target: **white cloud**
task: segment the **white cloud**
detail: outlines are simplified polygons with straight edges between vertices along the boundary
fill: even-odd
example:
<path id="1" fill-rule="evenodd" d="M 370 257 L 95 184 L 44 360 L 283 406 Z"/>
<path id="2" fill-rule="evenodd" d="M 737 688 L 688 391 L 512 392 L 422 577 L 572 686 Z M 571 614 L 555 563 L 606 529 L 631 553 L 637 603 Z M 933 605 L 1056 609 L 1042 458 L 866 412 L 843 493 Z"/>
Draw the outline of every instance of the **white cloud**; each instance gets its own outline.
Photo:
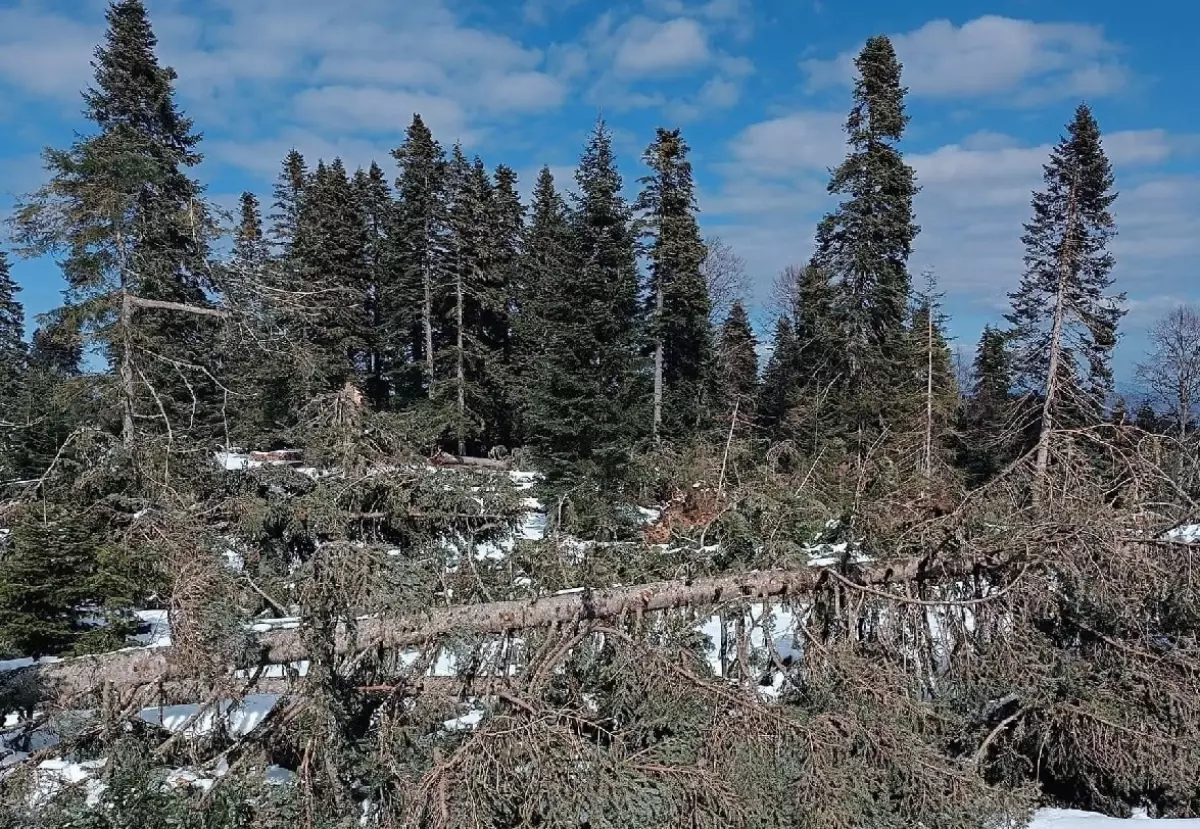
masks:
<path id="1" fill-rule="evenodd" d="M 411 121 L 414 114 L 419 113 L 433 131 L 449 143 L 464 137 L 466 119 L 463 110 L 454 100 L 421 93 L 365 87 L 330 86 L 306 89 L 294 98 L 296 112 L 304 122 L 329 130 L 331 134 L 362 131 L 401 134 Z"/>
<path id="2" fill-rule="evenodd" d="M 1007 294 L 1019 281 L 1023 268 L 1020 237 L 1029 218 L 1031 193 L 1042 186 L 1042 169 L 1051 149 L 1049 144 L 1033 146 L 998 132 L 976 132 L 957 142 L 907 156 L 921 188 L 914 205 L 920 227 L 910 265 L 914 272 L 933 266 L 954 310 L 995 316 L 1007 309 Z M 746 259 L 755 284 L 755 300 L 766 301 L 772 279 L 786 265 L 804 261 L 810 253 L 816 222 L 837 203 L 826 191 L 828 167 L 839 163 L 845 151 L 839 114 L 801 111 L 751 125 L 729 143 L 731 162 L 716 168 L 723 176 L 719 186 L 700 191 L 701 218 L 706 232 L 719 232 Z M 1118 261 L 1114 273 L 1119 288 L 1135 297 L 1172 285 L 1192 284 L 1200 274 L 1200 203 L 1194 199 L 1200 180 L 1168 172 L 1170 163 L 1197 149 L 1197 138 L 1153 129 L 1107 133 L 1103 141 L 1115 172 L 1119 195 L 1114 209 L 1119 233 L 1111 246 Z"/>
<path id="3" fill-rule="evenodd" d="M 288 117 L 315 128 L 353 133 L 401 132 L 417 110 L 448 140 L 482 135 L 512 114 L 547 111 L 563 105 L 570 80 L 581 70 L 575 52 L 563 47 L 549 55 L 490 29 L 468 25 L 442 0 L 355 0 L 352 15 L 344 7 L 318 0 L 155 0 L 151 9 L 162 62 L 177 68 L 182 105 L 207 131 L 224 130 L 253 142 L 265 128 L 285 129 Z M 104 33 L 102 8 L 89 9 L 86 25 L 69 16 L 20 7 L 0 10 L 0 83 L 6 81 L 30 94 L 77 104 L 80 88 L 89 81 L 89 54 Z"/>
<path id="4" fill-rule="evenodd" d="M 666 73 L 695 68 L 708 62 L 710 54 L 706 32 L 701 24 L 691 18 L 676 18 L 659 23 L 643 17 L 634 17 L 615 33 L 617 43 L 614 59 L 614 70 L 625 77 Z"/>
<path id="5" fill-rule="evenodd" d="M 90 63 L 93 47 L 103 39 L 103 23 L 95 19 L 87 23 L 37 10 L 25 4 L 9 8 L 0 8 L 0 80 L 38 96 L 48 96 L 60 99 L 76 98 L 90 80 L 92 73 Z"/>
<path id="6" fill-rule="evenodd" d="M 957 26 L 949 20 L 934 20 L 913 31 L 891 36 L 904 70 L 904 82 L 916 96 L 945 97 L 989 95 L 1024 88 L 1026 94 L 1010 100 L 1028 104 L 1063 96 L 1100 96 L 1120 89 L 1128 82 L 1128 74 L 1118 60 L 1118 48 L 1108 41 L 1100 27 L 1073 23 L 1043 23 L 986 15 Z M 853 52 L 845 52 L 830 60 L 811 59 L 800 62 L 812 87 L 848 86 L 854 78 Z"/>
<path id="7" fill-rule="evenodd" d="M 841 114 L 826 112 L 804 112 L 791 114 L 749 126 L 730 142 L 730 148 L 735 159 L 749 169 L 759 173 L 787 173 L 798 169 L 823 170 L 839 161 L 845 153 L 845 138 L 842 129 L 844 118 Z"/>
<path id="8" fill-rule="evenodd" d="M 341 158 L 348 170 L 368 166 L 373 159 L 382 164 L 389 158 L 388 153 L 393 147 L 383 143 L 345 137 L 332 137 L 307 129 L 293 127 L 283 130 L 278 136 L 250 141 L 220 139 L 207 142 L 206 151 L 209 157 L 235 166 L 255 175 L 262 181 L 271 181 L 276 177 L 286 154 L 293 149 L 300 151 L 312 168 L 319 158 L 329 162 L 336 157 Z"/>

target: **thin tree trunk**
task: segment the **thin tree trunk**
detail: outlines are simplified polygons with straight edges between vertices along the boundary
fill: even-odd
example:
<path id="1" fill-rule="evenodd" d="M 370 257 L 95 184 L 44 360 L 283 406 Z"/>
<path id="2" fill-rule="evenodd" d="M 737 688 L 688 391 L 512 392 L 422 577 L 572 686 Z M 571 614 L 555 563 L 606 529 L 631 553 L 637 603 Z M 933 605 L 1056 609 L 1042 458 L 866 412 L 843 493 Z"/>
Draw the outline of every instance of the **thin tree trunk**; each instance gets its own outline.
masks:
<path id="1" fill-rule="evenodd" d="M 457 450 L 459 456 L 465 456 L 465 383 L 464 360 L 463 303 L 464 299 L 462 274 L 460 267 L 456 283 L 457 356 L 456 374 L 457 390 Z"/>
<path id="2" fill-rule="evenodd" d="M 927 478 L 932 477 L 933 410 L 933 308 L 931 299 L 927 316 L 927 377 L 926 400 L 925 459 L 925 474 Z"/>
<path id="3" fill-rule="evenodd" d="M 656 294 L 656 304 L 655 323 L 657 328 L 654 361 L 653 419 L 653 436 L 657 442 L 660 437 L 660 431 L 662 416 L 663 388 L 663 367 L 664 347 L 661 328 L 664 305 L 664 295 L 660 279 Z"/>
<path id="4" fill-rule="evenodd" d="M 424 336 L 426 369 L 428 394 L 432 398 L 434 387 L 434 362 L 432 316 L 432 282 L 429 262 L 425 263 L 423 278 L 424 295 L 422 317 Z"/>
<path id="5" fill-rule="evenodd" d="M 1035 477 L 1033 493 L 1034 507 L 1040 506 L 1043 499 L 1050 453 L 1050 440 L 1053 429 L 1053 408 L 1057 401 L 1058 385 L 1058 373 L 1062 351 L 1062 340 L 1067 298 L 1067 283 L 1070 275 L 1073 256 L 1072 248 L 1076 208 L 1076 191 L 1078 174 L 1077 172 L 1069 194 L 1065 231 L 1059 258 L 1057 287 L 1051 335 L 1049 359 L 1038 444 L 1035 463 Z"/>
<path id="6" fill-rule="evenodd" d="M 131 293 L 123 289 L 122 293 L 119 320 L 122 355 L 120 369 L 120 378 L 122 394 L 122 442 L 127 450 L 132 447 L 135 439 L 134 403 L 135 375 L 132 354 L 132 327 L 134 306 Z"/>
<path id="7" fill-rule="evenodd" d="M 426 247 L 423 260 L 423 288 L 424 294 L 422 316 L 424 335 L 428 396 L 432 399 L 434 388 L 435 366 L 433 347 L 433 292 L 432 235 L 432 229 L 430 221 L 426 218 L 424 243 Z M 426 191 L 430 187 L 427 175 L 425 181 Z"/>

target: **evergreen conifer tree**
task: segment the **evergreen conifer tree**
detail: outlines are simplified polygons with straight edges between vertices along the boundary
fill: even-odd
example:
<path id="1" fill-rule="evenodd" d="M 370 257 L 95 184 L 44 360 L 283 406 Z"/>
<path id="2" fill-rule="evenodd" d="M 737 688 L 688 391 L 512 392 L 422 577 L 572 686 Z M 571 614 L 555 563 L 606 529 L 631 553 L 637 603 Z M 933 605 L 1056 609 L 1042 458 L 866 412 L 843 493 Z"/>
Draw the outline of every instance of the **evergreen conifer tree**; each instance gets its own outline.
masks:
<path id="1" fill-rule="evenodd" d="M 382 169 L 373 161 L 367 171 L 357 170 L 354 179 L 354 189 L 359 202 L 359 211 L 366 221 L 366 236 L 364 254 L 369 272 L 366 301 L 366 363 L 368 396 L 377 411 L 386 408 L 390 401 L 390 376 L 396 356 L 384 347 L 383 320 L 379 299 L 380 295 L 389 291 L 392 274 L 388 248 L 388 232 L 394 221 L 393 214 L 395 206 L 388 183 Z"/>
<path id="2" fill-rule="evenodd" d="M 68 310 L 63 323 L 96 337 L 118 372 L 122 431 L 126 446 L 133 446 L 138 421 L 178 435 L 196 422 L 192 412 L 217 412 L 220 408 L 196 405 L 216 394 L 202 367 L 213 350 L 214 323 L 205 292 L 214 286 L 209 267 L 209 243 L 216 229 L 201 198 L 202 188 L 187 172 L 201 160 L 191 121 L 179 112 L 174 102 L 174 70 L 160 66 L 155 53 L 156 41 L 142 0 L 120 0 L 108 7 L 106 41 L 95 51 L 95 85 L 84 93 L 86 117 L 96 126 L 96 133 L 79 138 L 69 150 L 46 150 L 45 157 L 52 179 L 17 210 L 18 235 L 29 254 L 63 251 L 62 268 L 68 287 Z M 135 421 L 135 412 L 157 412 L 160 417 Z"/>
<path id="3" fill-rule="evenodd" d="M 389 351 L 397 354 L 404 353 L 417 371 L 397 382 L 402 400 L 433 396 L 435 381 L 435 357 L 442 334 L 437 330 L 437 319 L 443 308 L 447 281 L 446 246 L 447 227 L 446 162 L 444 151 L 418 114 L 407 129 L 404 143 L 392 153 L 401 170 L 396 186 L 398 201 L 394 216 L 395 224 L 388 237 L 394 271 L 393 281 L 379 297 Z"/>
<path id="4" fill-rule="evenodd" d="M 492 201 L 491 180 L 481 162 L 469 163 L 458 144 L 454 146 L 446 172 L 448 206 L 447 263 L 452 288 L 446 316 L 438 327 L 447 333 L 444 355 L 439 361 L 438 398 L 454 411 L 453 441 L 459 455 L 466 452 L 469 441 L 474 449 L 493 436 L 501 395 L 503 346 L 507 330 L 506 290 L 493 266 L 494 240 L 491 236 Z"/>
<path id="5" fill-rule="evenodd" d="M 635 239 L 608 128 L 600 120 L 589 141 L 575 175 L 579 191 L 569 220 L 572 260 L 563 272 L 541 274 L 560 278 L 540 283 L 538 335 L 542 340 L 530 391 L 528 422 L 531 444 L 551 461 L 581 460 L 604 479 L 613 480 L 638 437 L 648 431 L 649 417 L 639 422 L 644 374 L 638 354 L 638 286 Z M 540 218 L 535 204 L 534 227 Z"/>
<path id="6" fill-rule="evenodd" d="M 0 420 L 12 421 L 11 403 L 19 398 L 26 366 L 27 349 L 24 339 L 25 313 L 23 305 L 17 298 L 20 288 L 13 280 L 6 252 L 0 250 Z"/>
<path id="7" fill-rule="evenodd" d="M 974 483 L 984 483 L 997 474 L 1012 457 L 1019 436 L 1013 432 L 1014 421 L 1012 361 L 1005 332 L 985 325 L 976 350 L 972 372 L 974 383 L 966 398 L 963 412 L 962 443 L 959 462 Z"/>
<path id="8" fill-rule="evenodd" d="M 490 267 L 501 304 L 492 321 L 493 362 L 495 366 L 493 392 L 496 415 L 493 427 L 493 441 L 509 448 L 520 442 L 519 399 L 520 395 L 517 365 L 515 321 L 523 279 L 521 260 L 525 213 L 517 187 L 517 174 L 510 168 L 501 164 L 494 171 L 489 217 Z"/>
<path id="9" fill-rule="evenodd" d="M 278 254 L 286 255 L 291 252 L 299 225 L 300 211 L 304 190 L 310 178 L 305 159 L 299 151 L 293 148 L 284 159 L 281 171 L 274 187 L 274 209 L 270 217 L 272 222 L 271 237 Z"/>
<path id="10" fill-rule="evenodd" d="M 1024 226 L 1025 274 L 1018 289 L 1010 295 L 1013 310 L 1006 316 L 1013 329 L 1015 387 L 1039 404 L 1039 435 L 1036 465 L 1039 481 L 1044 475 L 1049 461 L 1051 436 L 1055 430 L 1100 422 L 1112 387 L 1111 352 L 1117 341 L 1117 326 L 1123 314 L 1124 294 L 1111 293 L 1113 257 L 1107 246 L 1116 229 L 1110 209 L 1116 198 L 1112 169 L 1102 147 L 1100 130 L 1089 108 L 1082 103 L 1044 168 L 1044 189 L 1032 197 L 1033 218 Z"/>
<path id="11" fill-rule="evenodd" d="M 4 442 L 0 448 L 0 474 L 7 480 L 15 479 L 20 462 L 21 422 L 27 370 L 27 350 L 24 338 L 25 315 L 23 306 L 17 297 L 20 288 L 12 278 L 6 252 L 0 250 L 0 438 Z"/>
<path id="12" fill-rule="evenodd" d="M 368 226 L 341 159 L 335 159 L 329 164 L 319 163 L 302 201 L 295 247 L 298 272 L 305 290 L 315 293 L 316 312 L 306 329 L 305 341 L 312 349 L 314 376 L 310 391 L 320 393 L 339 389 L 349 383 L 365 386 L 371 276 L 367 258 Z"/>
<path id="13" fill-rule="evenodd" d="M 657 439 L 663 435 L 685 437 L 703 425 L 712 355 L 710 316 L 711 303 L 702 269 L 706 253 L 697 222 L 691 162 L 687 159 L 689 148 L 678 130 L 658 129 L 655 141 L 647 148 L 643 160 L 653 173 L 640 180 L 644 187 L 634 207 L 645 215 L 640 223 L 651 240 L 649 248 L 648 332 L 653 344 L 654 377 L 652 431 Z"/>
<path id="14" fill-rule="evenodd" d="M 513 307 L 512 333 L 519 416 L 522 426 L 522 436 L 527 438 L 529 410 L 536 407 L 546 417 L 551 411 L 551 400 L 540 398 L 547 392 L 537 384 L 549 374 L 543 361 L 549 351 L 551 315 L 557 311 L 552 293 L 566 283 L 572 261 L 568 206 L 558 191 L 551 170 L 545 166 L 540 172 L 533 191 L 528 223 L 523 230 L 517 278 L 512 285 Z"/>
<path id="15" fill-rule="evenodd" d="M 830 284 L 831 355 L 839 358 L 833 376 L 839 377 L 844 412 L 839 419 L 857 439 L 860 453 L 865 432 L 880 421 L 898 416 L 896 403 L 907 391 L 896 387 L 895 378 L 903 374 L 907 356 L 906 327 L 911 281 L 906 265 L 918 228 L 913 220 L 913 200 L 917 190 L 912 169 L 905 164 L 898 147 L 908 120 L 904 102 L 906 90 L 901 84 L 901 66 L 890 41 L 884 36 L 871 37 L 855 60 L 858 74 L 854 90 L 854 105 L 846 122 L 850 150 L 844 162 L 834 170 L 828 191 L 846 199 L 818 225 L 814 261 Z"/>
<path id="16" fill-rule="evenodd" d="M 734 302 L 721 328 L 718 352 L 720 369 L 720 396 L 726 417 L 731 417 L 736 407 L 739 419 L 752 419 L 759 383 L 758 370 L 757 341 L 742 302 L 738 300 Z"/>
<path id="17" fill-rule="evenodd" d="M 756 409 L 760 421 L 765 428 L 777 435 L 784 425 L 787 415 L 795 405 L 801 384 L 801 347 L 789 317 L 783 314 L 777 320 L 771 343 L 771 352 L 763 372 Z"/>
<path id="18" fill-rule="evenodd" d="M 293 422 L 297 401 L 291 391 L 295 376 L 295 367 L 278 342 L 277 331 L 286 327 L 289 318 L 274 301 L 277 297 L 269 288 L 277 287 L 279 262 L 271 255 L 271 248 L 264 231 L 260 202 L 253 193 L 245 192 L 240 199 L 238 224 L 235 230 L 232 257 L 224 283 L 224 303 L 234 311 L 241 323 L 224 328 L 220 342 L 224 364 L 224 379 L 234 395 L 227 403 L 230 436 L 237 445 L 266 445 L 276 438 L 281 429 Z"/>

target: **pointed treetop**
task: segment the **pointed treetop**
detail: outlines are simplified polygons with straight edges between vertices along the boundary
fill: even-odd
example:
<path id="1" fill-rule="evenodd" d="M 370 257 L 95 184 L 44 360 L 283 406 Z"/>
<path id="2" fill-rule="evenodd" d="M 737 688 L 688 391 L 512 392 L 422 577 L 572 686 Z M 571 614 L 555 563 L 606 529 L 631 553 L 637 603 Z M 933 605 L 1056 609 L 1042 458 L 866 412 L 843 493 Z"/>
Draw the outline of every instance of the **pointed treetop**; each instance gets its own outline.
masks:
<path id="1" fill-rule="evenodd" d="M 858 73 L 854 92 L 855 106 L 846 125 L 850 133 L 864 131 L 875 139 L 889 138 L 899 140 L 909 119 L 904 110 L 904 98 L 908 90 L 901 85 L 901 66 L 889 37 L 880 35 L 869 38 L 855 62 Z"/>
<path id="2" fill-rule="evenodd" d="M 133 132 L 150 131 L 155 139 L 175 143 L 172 149 L 182 155 L 181 162 L 190 165 L 198 163 L 201 157 L 193 152 L 200 136 L 191 134 L 192 122 L 176 109 L 174 98 L 174 82 L 177 76 L 173 69 L 161 66 L 156 54 L 157 39 L 153 32 L 144 4 L 139 0 L 120 0 L 110 5 L 106 15 L 108 26 L 105 43 L 96 48 L 92 65 L 95 69 L 95 85 L 84 92 L 89 117 L 105 130 L 123 128 Z"/>

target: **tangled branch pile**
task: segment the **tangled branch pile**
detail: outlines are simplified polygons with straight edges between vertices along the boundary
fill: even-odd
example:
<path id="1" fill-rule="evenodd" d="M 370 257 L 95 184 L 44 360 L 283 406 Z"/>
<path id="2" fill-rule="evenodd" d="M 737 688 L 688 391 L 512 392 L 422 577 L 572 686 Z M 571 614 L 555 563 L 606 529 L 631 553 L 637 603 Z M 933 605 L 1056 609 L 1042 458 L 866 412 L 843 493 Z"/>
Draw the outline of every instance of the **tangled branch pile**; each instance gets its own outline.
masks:
<path id="1" fill-rule="evenodd" d="M 655 547 L 636 540 L 583 544 L 554 519 L 524 542 L 504 543 L 530 507 L 504 474 L 419 471 L 316 477 L 272 467 L 231 474 L 206 528 L 173 509 L 142 529 L 195 562 L 173 586 L 173 644 L 39 664 L 5 674 L 9 705 L 39 712 L 9 744 L 31 754 L 4 786 L 47 786 L 40 757 L 123 760 L 138 769 L 137 790 L 187 768 L 192 796 L 169 795 L 189 814 L 239 813 L 214 825 L 349 824 L 348 814 L 378 826 L 909 826 L 980 826 L 1028 811 L 1041 797 L 1108 812 L 1143 804 L 1162 814 L 1192 814 L 1200 805 L 1200 694 L 1195 545 L 1156 540 L 1181 517 L 1155 505 L 1183 502 L 1154 462 L 1154 441 L 1114 448 L 1108 432 L 1066 434 L 1053 464 L 1053 503 L 1034 509 L 1014 493 L 1027 492 L 1033 465 L 1022 462 L 942 516 L 895 524 L 905 489 L 873 500 L 854 519 L 869 535 L 852 545 L 804 546 L 779 538 L 760 544 L 731 572 L 708 574 L 718 549 L 731 550 L 819 495 L 779 498 L 809 472 L 760 472 L 735 481 L 723 496 L 752 526 L 708 522 Z M 237 573 L 225 565 L 214 530 L 237 525 L 250 543 Z M 91 798 L 128 811 L 126 771 L 113 769 Z M 250 612 L 278 613 L 298 609 L 296 620 L 263 618 L 249 631 Z M 263 788 L 263 776 L 287 774 L 290 785 Z M 55 799 L 55 808 L 74 814 L 70 796 Z M 409 553 L 389 556 L 403 535 Z"/>

